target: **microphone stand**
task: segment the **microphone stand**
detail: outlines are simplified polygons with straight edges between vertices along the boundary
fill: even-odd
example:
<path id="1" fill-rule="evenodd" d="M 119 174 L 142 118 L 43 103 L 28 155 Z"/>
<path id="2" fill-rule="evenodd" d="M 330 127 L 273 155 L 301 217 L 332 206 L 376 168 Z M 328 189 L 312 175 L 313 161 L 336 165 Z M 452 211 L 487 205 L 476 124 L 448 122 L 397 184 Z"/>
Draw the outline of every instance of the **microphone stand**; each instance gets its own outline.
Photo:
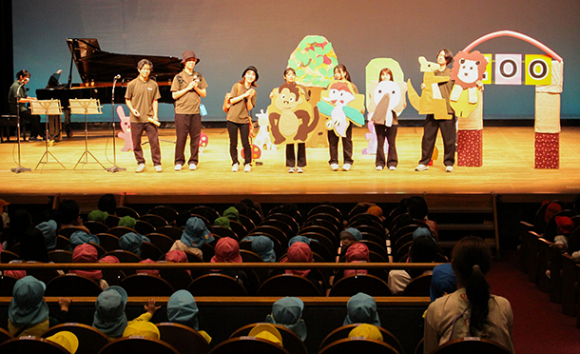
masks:
<path id="1" fill-rule="evenodd" d="M 126 168 L 120 167 L 117 166 L 116 161 L 116 140 L 115 117 L 115 89 L 116 83 L 118 78 L 120 78 L 120 75 L 116 75 L 114 79 L 112 90 L 112 102 L 113 116 L 112 120 L 113 130 L 113 146 L 114 164 L 112 167 L 105 169 L 109 172 L 115 173 L 117 172 L 126 171 Z"/>
<path id="2" fill-rule="evenodd" d="M 17 91 L 16 98 L 17 123 L 17 133 L 18 155 L 18 167 L 16 168 L 12 168 L 11 171 L 15 173 L 28 172 L 32 170 L 30 168 L 26 168 L 21 165 L 21 148 L 20 125 L 20 116 L 19 112 L 20 112 L 19 106 L 20 94 L 20 90 L 23 86 L 25 84 L 21 82 L 21 83 Z"/>

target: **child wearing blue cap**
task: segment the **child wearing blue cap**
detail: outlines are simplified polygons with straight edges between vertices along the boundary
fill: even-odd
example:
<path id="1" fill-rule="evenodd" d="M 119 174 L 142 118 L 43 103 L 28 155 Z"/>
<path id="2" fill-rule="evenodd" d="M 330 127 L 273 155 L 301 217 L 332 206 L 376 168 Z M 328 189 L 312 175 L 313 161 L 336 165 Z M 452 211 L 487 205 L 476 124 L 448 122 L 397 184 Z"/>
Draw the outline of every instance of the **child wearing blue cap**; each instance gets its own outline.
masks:
<path id="1" fill-rule="evenodd" d="M 285 297 L 273 303 L 272 313 L 267 316 L 265 322 L 281 325 L 289 329 L 298 335 L 303 342 L 306 338 L 307 332 L 306 324 L 302 318 L 302 313 L 305 305 L 301 299 L 294 297 Z"/>
<path id="2" fill-rule="evenodd" d="M 40 336 L 49 328 L 62 322 L 66 322 L 68 315 L 69 306 L 72 301 L 70 298 L 63 298 L 59 299 L 59 303 L 61 310 L 57 317 L 49 317 L 49 311 L 48 306 L 44 300 L 44 293 L 46 286 L 44 283 L 31 276 L 26 276 L 16 282 L 13 291 L 13 296 L 8 309 L 8 330 L 13 337 L 26 336 Z"/>
<path id="3" fill-rule="evenodd" d="M 170 322 L 177 323 L 187 326 L 197 331 L 209 343 L 211 342 L 212 338 L 204 331 L 199 330 L 199 322 L 198 315 L 199 311 L 194 298 L 188 290 L 179 290 L 173 293 L 168 302 L 167 307 L 167 317 Z"/>

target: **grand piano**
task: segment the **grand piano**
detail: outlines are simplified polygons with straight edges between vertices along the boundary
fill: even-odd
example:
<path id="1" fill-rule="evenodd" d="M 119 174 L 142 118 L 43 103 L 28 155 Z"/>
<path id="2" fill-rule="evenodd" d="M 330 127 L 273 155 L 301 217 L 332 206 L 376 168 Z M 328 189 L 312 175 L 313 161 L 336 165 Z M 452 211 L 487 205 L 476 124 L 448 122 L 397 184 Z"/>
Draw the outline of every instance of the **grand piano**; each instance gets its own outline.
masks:
<path id="1" fill-rule="evenodd" d="M 94 98 L 100 100 L 101 104 L 111 103 L 113 80 L 116 75 L 121 75 L 121 79 L 117 83 L 115 89 L 115 103 L 125 103 L 124 97 L 127 83 L 138 76 L 137 64 L 142 59 L 149 59 L 153 64 L 152 79 L 157 81 L 160 90 L 161 98 L 158 102 L 165 103 L 173 103 L 174 101 L 170 92 L 171 82 L 175 75 L 182 70 L 181 59 L 170 56 L 166 57 L 162 56 L 142 55 L 119 54 L 102 51 L 96 38 L 68 38 L 67 43 L 71 53 L 71 71 L 73 59 L 82 80 L 81 84 L 71 84 L 72 71 L 69 75 L 68 84 L 46 89 L 36 89 L 37 99 L 59 99 L 64 110 L 69 107 L 69 99 L 77 98 L 82 99 Z"/>

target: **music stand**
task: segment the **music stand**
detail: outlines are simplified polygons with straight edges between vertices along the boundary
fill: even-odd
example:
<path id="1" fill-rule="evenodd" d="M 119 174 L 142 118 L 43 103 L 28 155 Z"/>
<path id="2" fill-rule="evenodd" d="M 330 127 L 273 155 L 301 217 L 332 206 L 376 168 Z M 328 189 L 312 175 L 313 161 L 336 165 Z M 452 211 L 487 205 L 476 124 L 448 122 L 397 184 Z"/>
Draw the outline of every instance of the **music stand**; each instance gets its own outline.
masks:
<path id="1" fill-rule="evenodd" d="M 84 114 L 85 118 L 85 150 L 79 159 L 77 163 L 73 169 L 77 169 L 76 168 L 83 158 L 85 158 L 84 164 L 89 164 L 88 157 L 90 156 L 104 169 L 106 169 L 92 153 L 88 149 L 88 126 L 87 115 L 92 114 L 102 114 L 100 102 L 98 99 L 70 99 L 69 101 L 71 112 L 71 114 Z"/>
<path id="2" fill-rule="evenodd" d="M 49 150 L 49 141 L 48 137 L 49 127 L 49 122 L 48 115 L 57 115 L 60 117 L 62 114 L 62 110 L 60 100 L 54 99 L 49 100 L 36 100 L 30 102 L 30 106 L 32 115 L 40 115 L 44 114 L 46 116 L 45 127 L 45 145 L 46 149 L 45 152 L 39 161 L 35 169 L 36 170 L 41 163 L 48 164 L 48 157 L 49 155 L 53 157 L 55 161 L 59 163 L 65 170 L 66 168 Z M 46 157 L 46 161 L 41 161 Z"/>
<path id="3" fill-rule="evenodd" d="M 117 172 L 126 171 L 126 168 L 117 166 L 116 155 L 116 141 L 117 135 L 116 137 L 115 122 L 115 89 L 117 80 L 121 77 L 120 75 L 116 75 L 114 78 L 113 82 L 112 93 L 112 102 L 111 100 L 113 114 L 112 117 L 113 140 L 113 148 L 114 164 L 113 166 L 106 169 L 109 172 L 115 173 Z"/>
<path id="4" fill-rule="evenodd" d="M 16 127 L 17 131 L 18 153 L 18 167 L 16 168 L 12 168 L 11 171 L 15 173 L 28 172 L 32 170 L 30 168 L 26 168 L 21 165 L 21 141 L 20 132 L 21 134 L 20 127 L 20 110 L 19 101 L 21 97 L 20 96 L 20 90 L 24 84 L 25 83 L 21 83 L 21 84 L 17 91 L 16 100 L 17 121 L 17 125 Z"/>

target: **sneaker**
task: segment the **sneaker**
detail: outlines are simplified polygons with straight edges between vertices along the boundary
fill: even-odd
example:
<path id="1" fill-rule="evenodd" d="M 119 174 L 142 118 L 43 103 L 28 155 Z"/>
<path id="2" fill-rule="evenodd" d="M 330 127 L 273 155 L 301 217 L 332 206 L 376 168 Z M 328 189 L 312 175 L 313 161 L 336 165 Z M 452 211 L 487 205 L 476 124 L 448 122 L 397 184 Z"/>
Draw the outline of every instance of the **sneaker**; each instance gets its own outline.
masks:
<path id="1" fill-rule="evenodd" d="M 305 171 L 300 167 L 297 168 L 297 173 L 302 173 Z"/>
<path id="2" fill-rule="evenodd" d="M 394 171 L 396 170 L 396 166 L 389 166 L 389 170 Z"/>
<path id="3" fill-rule="evenodd" d="M 347 164 L 349 163 L 345 164 L 344 164 L 342 168 L 344 171 L 349 171 L 351 168 L 351 164 Z"/>
<path id="4" fill-rule="evenodd" d="M 175 171 L 181 171 L 182 169 L 182 165 L 180 164 L 176 164 L 174 168 Z"/>
<path id="5" fill-rule="evenodd" d="M 376 166 L 376 170 L 378 171 L 382 171 L 383 170 L 383 166 Z"/>
<path id="6" fill-rule="evenodd" d="M 290 167 L 288 171 L 288 173 L 294 173 L 295 172 L 295 168 L 294 167 Z"/>
<path id="7" fill-rule="evenodd" d="M 162 166 L 160 165 L 156 165 L 155 168 L 156 172 L 162 172 L 163 170 Z"/>
<path id="8" fill-rule="evenodd" d="M 190 165 L 189 163 L 189 170 L 192 171 L 196 170 L 197 169 L 197 165 L 195 163 L 191 163 Z"/>
<path id="9" fill-rule="evenodd" d="M 453 166 L 446 166 L 446 167 L 445 171 L 448 172 L 453 172 Z"/>
<path id="10" fill-rule="evenodd" d="M 337 171 L 339 168 L 338 164 L 334 163 L 330 165 L 330 166 L 333 171 Z"/>
<path id="11" fill-rule="evenodd" d="M 419 164 L 415 169 L 415 171 L 424 171 L 429 169 L 429 167 L 425 165 L 421 164 Z"/>
<path id="12" fill-rule="evenodd" d="M 146 165 L 142 163 L 141 165 L 140 163 L 135 171 L 136 173 L 140 173 L 144 171 L 145 171 L 146 167 Z"/>
<path id="13" fill-rule="evenodd" d="M 239 167 L 240 166 L 236 163 L 232 165 L 232 167 L 231 171 L 234 172 L 238 172 Z"/>
<path id="14" fill-rule="evenodd" d="M 251 164 L 246 164 L 244 168 L 244 172 L 251 172 Z"/>

